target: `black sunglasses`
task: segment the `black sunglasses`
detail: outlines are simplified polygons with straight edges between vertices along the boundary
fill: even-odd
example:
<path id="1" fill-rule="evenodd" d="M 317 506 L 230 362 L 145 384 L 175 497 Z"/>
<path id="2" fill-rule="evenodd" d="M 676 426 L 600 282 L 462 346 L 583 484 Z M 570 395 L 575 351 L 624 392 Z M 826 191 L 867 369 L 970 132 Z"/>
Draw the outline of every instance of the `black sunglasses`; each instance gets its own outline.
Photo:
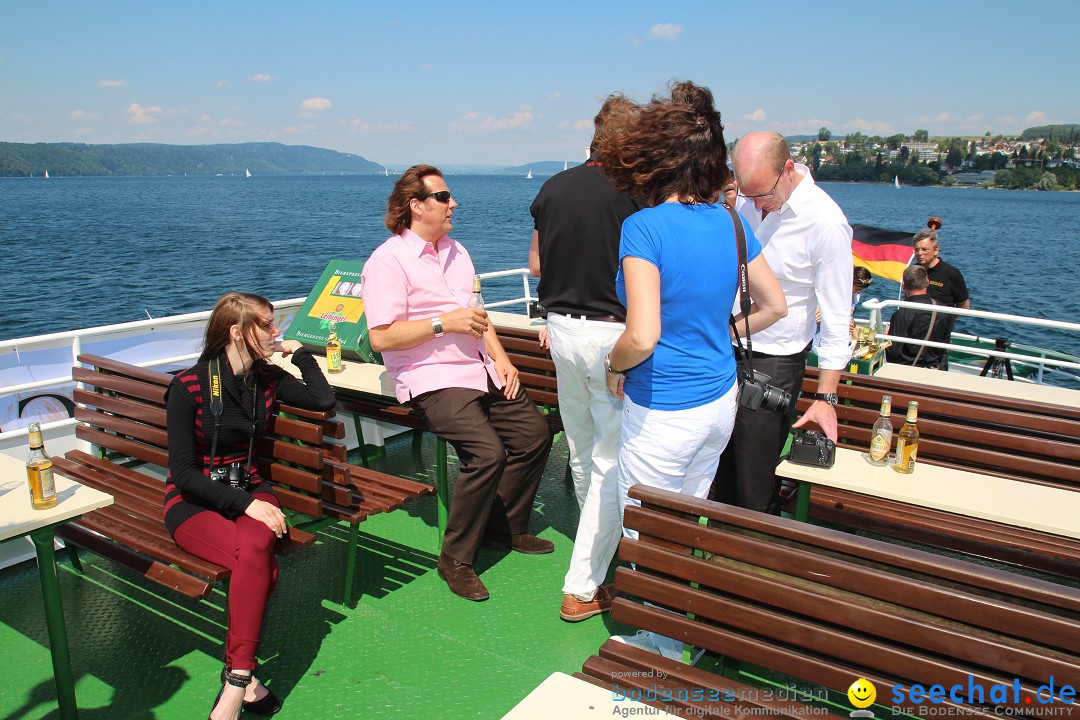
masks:
<path id="1" fill-rule="evenodd" d="M 440 203 L 447 204 L 451 198 L 451 194 L 450 191 L 438 191 L 436 192 L 431 192 L 421 195 L 417 199 L 422 201 L 433 197 Z"/>

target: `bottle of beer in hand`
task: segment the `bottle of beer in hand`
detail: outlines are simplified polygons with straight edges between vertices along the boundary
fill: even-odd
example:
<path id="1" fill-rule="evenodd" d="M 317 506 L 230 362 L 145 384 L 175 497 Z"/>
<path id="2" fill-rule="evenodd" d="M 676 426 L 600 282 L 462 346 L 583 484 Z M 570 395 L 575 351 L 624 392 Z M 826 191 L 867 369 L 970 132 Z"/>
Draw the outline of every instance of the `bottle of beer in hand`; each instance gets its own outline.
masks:
<path id="1" fill-rule="evenodd" d="M 893 432 L 893 428 L 891 420 L 891 406 L 892 400 L 890 395 L 883 395 L 879 417 L 873 427 L 869 450 L 869 457 L 871 464 L 879 466 L 886 465 L 891 447 Z"/>
<path id="2" fill-rule="evenodd" d="M 919 434 L 916 427 L 918 405 L 917 401 L 910 401 L 908 408 L 905 422 L 898 435 L 895 458 L 892 468 L 900 473 L 909 474 L 914 471 L 919 440 Z"/>
<path id="3" fill-rule="evenodd" d="M 329 328 L 329 332 L 326 345 L 327 373 L 339 373 L 343 371 L 342 360 L 342 351 L 336 328 L 336 323 L 331 322 Z"/>
<path id="4" fill-rule="evenodd" d="M 474 275 L 473 284 L 473 292 L 469 302 L 469 307 L 484 310 L 485 306 L 481 291 L 481 281 L 478 275 Z"/>
<path id="5" fill-rule="evenodd" d="M 57 499 L 53 475 L 53 464 L 51 459 L 45 451 L 39 423 L 34 422 L 28 426 L 30 451 L 27 463 L 27 473 L 32 507 L 36 510 L 47 510 L 57 505 Z"/>

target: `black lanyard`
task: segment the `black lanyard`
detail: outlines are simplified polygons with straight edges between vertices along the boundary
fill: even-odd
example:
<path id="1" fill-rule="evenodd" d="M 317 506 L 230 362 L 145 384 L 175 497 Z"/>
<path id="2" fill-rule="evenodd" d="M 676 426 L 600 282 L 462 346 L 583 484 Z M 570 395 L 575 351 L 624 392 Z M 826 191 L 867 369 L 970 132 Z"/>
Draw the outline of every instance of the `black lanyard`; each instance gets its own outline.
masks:
<path id="1" fill-rule="evenodd" d="M 220 420 L 223 410 L 222 379 L 220 369 L 220 358 L 215 358 L 208 364 L 211 397 L 210 408 L 214 418 L 214 428 L 210 452 L 210 475 L 213 476 L 213 471 L 216 460 L 216 447 L 218 439 L 220 424 Z M 253 445 L 257 424 L 257 379 L 252 386 L 251 426 L 249 433 L 249 445 L 246 464 L 245 475 L 249 477 L 252 459 Z"/>
<path id="2" fill-rule="evenodd" d="M 733 315 L 729 317 L 729 323 L 733 330 L 736 338 L 735 345 L 739 352 L 743 353 L 750 379 L 754 378 L 752 363 L 752 347 L 748 317 L 751 310 L 751 299 L 749 295 L 749 289 L 747 251 L 745 235 L 740 217 L 732 207 L 724 203 L 723 207 L 729 212 L 733 221 L 737 244 L 738 262 L 738 274 L 740 298 L 740 309 L 744 317 L 746 336 L 746 348 L 744 353 L 740 340 L 737 326 Z"/>

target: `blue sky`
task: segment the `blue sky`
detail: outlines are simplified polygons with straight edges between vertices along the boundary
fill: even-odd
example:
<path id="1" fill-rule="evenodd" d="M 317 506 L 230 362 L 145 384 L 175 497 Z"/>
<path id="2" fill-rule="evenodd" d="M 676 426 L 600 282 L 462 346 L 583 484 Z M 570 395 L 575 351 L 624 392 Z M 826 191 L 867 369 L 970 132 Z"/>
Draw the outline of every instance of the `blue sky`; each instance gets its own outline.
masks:
<path id="1" fill-rule="evenodd" d="M 160 142 L 185 144 L 269 141 L 333 148 L 396 167 L 416 163 L 513 165 L 540 160 L 580 160 L 591 137 L 591 119 L 603 97 L 616 90 L 644 100 L 678 78 L 711 86 L 731 138 L 759 128 L 801 135 L 827 125 L 835 135 L 909 133 L 924 127 L 933 135 L 1015 133 L 1030 125 L 1080 121 L 1078 85 L 1080 4 L 1077 0 L 888 2 L 659 3 L 655 2 L 405 2 L 176 2 L 0 0 L 0 140 L 19 142 Z"/>

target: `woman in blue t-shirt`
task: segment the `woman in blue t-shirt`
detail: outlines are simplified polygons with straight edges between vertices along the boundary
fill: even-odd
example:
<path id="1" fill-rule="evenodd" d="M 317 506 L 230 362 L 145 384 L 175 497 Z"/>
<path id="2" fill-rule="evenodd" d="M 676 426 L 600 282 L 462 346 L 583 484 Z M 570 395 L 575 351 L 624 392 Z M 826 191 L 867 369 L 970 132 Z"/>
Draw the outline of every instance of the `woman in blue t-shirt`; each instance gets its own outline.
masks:
<path id="1" fill-rule="evenodd" d="M 658 98 L 623 117 L 618 128 L 602 139 L 598 152 L 616 185 L 649 205 L 623 222 L 616 290 L 627 309 L 626 328 L 607 358 L 607 384 L 615 398 L 625 398 L 618 463 L 620 510 L 630 503 L 628 489 L 638 483 L 705 498 L 734 424 L 737 389 L 736 367 L 728 322 L 738 286 L 738 254 L 732 215 L 722 203 L 721 192 L 730 182 L 723 128 L 710 91 L 689 82 L 673 84 L 670 98 Z M 783 293 L 751 229 L 743 222 L 747 250 L 750 293 L 753 304 L 749 319 L 751 332 L 758 332 L 787 314 Z M 636 638 L 619 638 L 670 657 L 681 657 L 681 644 L 648 632 Z"/>
<path id="2" fill-rule="evenodd" d="M 721 191 L 730 181 L 723 130 L 710 90 L 684 81 L 673 86 L 670 99 L 656 99 L 625 117 L 621 127 L 599 148 L 606 169 L 617 185 L 650 205 L 623 222 L 616 289 L 627 308 L 626 329 L 609 356 L 608 386 L 615 397 L 625 397 L 619 471 L 625 506 L 625 490 L 639 482 L 705 498 L 720 456 L 730 436 L 736 409 L 736 366 L 728 322 L 738 286 L 738 253 L 732 216 L 721 202 Z M 751 229 L 744 222 L 752 309 L 749 320 L 752 333 L 767 327 L 786 314 L 785 299 Z"/>

